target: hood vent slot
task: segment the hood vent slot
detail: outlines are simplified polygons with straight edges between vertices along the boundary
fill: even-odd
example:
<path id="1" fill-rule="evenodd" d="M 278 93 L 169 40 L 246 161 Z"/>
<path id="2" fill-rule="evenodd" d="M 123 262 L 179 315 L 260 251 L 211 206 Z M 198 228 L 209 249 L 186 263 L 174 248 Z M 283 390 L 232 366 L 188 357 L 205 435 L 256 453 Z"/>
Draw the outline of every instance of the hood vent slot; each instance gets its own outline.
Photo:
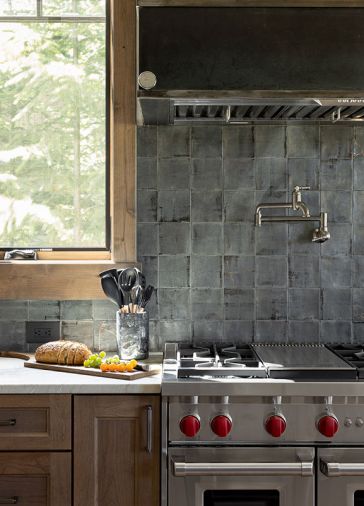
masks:
<path id="1" fill-rule="evenodd" d="M 364 121 L 364 107 L 360 106 L 354 107 L 327 106 L 313 105 L 308 106 L 296 105 L 249 105 L 245 106 L 237 105 L 183 105 L 173 104 L 173 123 L 225 123 L 229 124 L 256 121 L 290 120 L 297 121 Z"/>
<path id="2" fill-rule="evenodd" d="M 257 122 L 262 121 L 267 122 L 280 120 L 285 121 L 327 121 L 331 122 L 360 121 L 364 121 L 364 107 L 360 106 L 350 107 L 337 106 L 307 105 L 248 105 L 244 106 L 238 105 L 187 105 L 185 104 L 181 105 L 177 102 L 172 105 L 171 111 L 172 115 L 171 120 L 171 124 L 198 123 L 227 124 Z"/>
<path id="3" fill-rule="evenodd" d="M 140 111 L 139 124 L 149 125 L 156 124 L 166 125 L 191 124 L 217 124 L 226 125 L 243 124 L 255 122 L 314 122 L 318 121 L 331 123 L 342 122 L 364 122 L 364 98 L 308 99 L 304 98 L 290 99 L 286 97 L 276 98 L 197 98 L 187 97 L 181 98 L 174 96 L 149 96 L 141 95 L 139 99 Z"/>

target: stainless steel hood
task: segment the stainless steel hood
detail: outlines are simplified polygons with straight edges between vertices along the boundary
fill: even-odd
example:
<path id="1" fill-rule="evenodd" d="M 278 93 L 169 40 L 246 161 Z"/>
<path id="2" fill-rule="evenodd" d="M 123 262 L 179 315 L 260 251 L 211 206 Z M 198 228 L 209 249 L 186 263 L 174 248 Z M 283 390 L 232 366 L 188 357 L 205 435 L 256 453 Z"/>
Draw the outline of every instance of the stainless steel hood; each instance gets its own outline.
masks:
<path id="1" fill-rule="evenodd" d="M 138 73 L 151 72 L 156 76 L 149 89 L 143 89 L 143 81 L 138 87 L 138 124 L 173 124 L 240 124 L 260 122 L 360 122 L 364 120 L 364 8 L 254 8 L 145 7 L 140 9 L 138 19 L 139 48 Z"/>

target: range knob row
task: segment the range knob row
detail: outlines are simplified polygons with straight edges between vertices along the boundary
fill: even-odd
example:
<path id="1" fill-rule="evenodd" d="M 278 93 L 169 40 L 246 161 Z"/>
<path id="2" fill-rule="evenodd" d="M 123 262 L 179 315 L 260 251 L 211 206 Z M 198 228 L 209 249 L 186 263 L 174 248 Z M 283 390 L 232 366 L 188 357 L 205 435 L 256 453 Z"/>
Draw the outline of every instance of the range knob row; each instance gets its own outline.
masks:
<path id="1" fill-rule="evenodd" d="M 232 422 L 230 418 L 224 415 L 219 415 L 212 419 L 210 426 L 212 430 L 217 436 L 222 437 L 226 437 L 230 432 L 232 428 Z M 200 422 L 197 416 L 191 415 L 187 415 L 181 419 L 180 424 L 180 429 L 183 434 L 189 437 L 193 437 L 196 436 L 200 429 Z"/>
<path id="2" fill-rule="evenodd" d="M 337 419 L 334 415 L 324 415 L 317 421 L 317 429 L 322 435 L 328 438 L 332 438 L 337 432 L 339 428 L 339 423 Z M 283 416 L 279 415 L 271 415 L 266 419 L 265 424 L 266 431 L 273 437 L 278 437 L 282 436 L 286 429 L 287 424 Z M 227 416 L 223 415 L 219 415 L 214 417 L 210 425 L 213 432 L 220 437 L 226 437 L 230 432 L 232 428 L 232 420 Z M 180 429 L 183 434 L 188 437 L 195 437 L 199 431 L 201 426 L 199 418 L 193 415 L 187 415 L 180 420 Z"/>

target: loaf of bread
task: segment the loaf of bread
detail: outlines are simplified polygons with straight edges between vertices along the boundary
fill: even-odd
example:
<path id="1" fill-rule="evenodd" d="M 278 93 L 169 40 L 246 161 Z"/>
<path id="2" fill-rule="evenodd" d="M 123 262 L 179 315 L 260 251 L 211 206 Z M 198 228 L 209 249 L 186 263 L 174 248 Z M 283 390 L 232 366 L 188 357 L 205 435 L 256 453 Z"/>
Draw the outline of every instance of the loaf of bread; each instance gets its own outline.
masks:
<path id="1" fill-rule="evenodd" d="M 92 353 L 90 349 L 85 345 L 81 343 L 70 341 L 61 340 L 59 341 L 49 342 L 38 347 L 35 353 L 35 358 L 37 362 L 48 363 L 63 365 L 83 365 L 83 363 Z"/>

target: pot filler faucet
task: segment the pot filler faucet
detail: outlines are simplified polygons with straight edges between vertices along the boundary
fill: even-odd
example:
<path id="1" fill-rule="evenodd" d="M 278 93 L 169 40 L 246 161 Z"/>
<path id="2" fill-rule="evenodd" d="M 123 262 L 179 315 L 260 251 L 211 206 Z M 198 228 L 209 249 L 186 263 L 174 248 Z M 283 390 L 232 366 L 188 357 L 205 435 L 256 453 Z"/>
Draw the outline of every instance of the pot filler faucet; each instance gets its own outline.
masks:
<path id="1" fill-rule="evenodd" d="M 327 217 L 327 212 L 321 212 L 319 216 L 311 216 L 308 207 L 302 200 L 301 191 L 304 190 L 310 190 L 310 187 L 305 187 L 295 186 L 292 195 L 292 203 L 264 203 L 257 205 L 255 213 L 255 225 L 260 227 L 263 223 L 274 222 L 283 222 L 287 223 L 292 222 L 319 222 L 320 224 L 319 228 L 314 229 L 313 233 L 312 242 L 322 243 L 330 239 L 330 234 L 328 230 Z M 262 211 L 265 209 L 279 209 L 277 208 L 292 209 L 301 213 L 301 216 L 262 216 Z"/>

